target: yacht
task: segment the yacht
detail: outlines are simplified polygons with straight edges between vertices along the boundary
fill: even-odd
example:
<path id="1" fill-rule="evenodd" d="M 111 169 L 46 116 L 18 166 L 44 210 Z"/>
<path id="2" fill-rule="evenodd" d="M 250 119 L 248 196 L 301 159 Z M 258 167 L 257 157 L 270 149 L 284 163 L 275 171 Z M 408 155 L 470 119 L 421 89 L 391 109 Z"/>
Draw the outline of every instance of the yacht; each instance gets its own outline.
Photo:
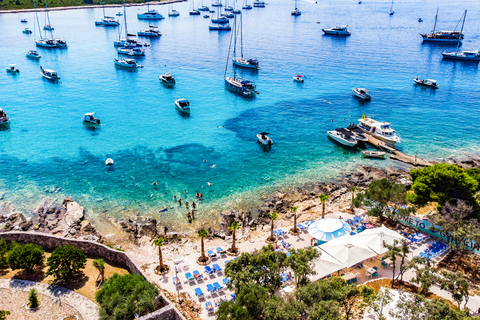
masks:
<path id="1" fill-rule="evenodd" d="M 99 21 L 95 21 L 95 25 L 98 26 L 119 26 L 120 23 L 119 23 L 118 19 L 117 19 L 113 17 L 104 16 L 104 18 Z"/>
<path id="2" fill-rule="evenodd" d="M 173 9 L 168 13 L 169 18 L 170 17 L 178 17 L 180 14 L 177 10 Z"/>
<path id="3" fill-rule="evenodd" d="M 7 125 L 9 124 L 9 120 L 7 114 L 3 111 L 4 110 L 0 108 L 0 125 Z"/>
<path id="4" fill-rule="evenodd" d="M 119 54 L 133 56 L 145 56 L 145 50 L 142 48 L 136 47 L 132 48 L 124 47 L 119 47 L 117 51 Z"/>
<path id="5" fill-rule="evenodd" d="M 56 48 L 56 44 L 55 40 L 51 39 L 39 39 L 35 40 L 36 45 L 39 47 L 47 48 L 51 49 Z"/>
<path id="6" fill-rule="evenodd" d="M 401 141 L 400 137 L 396 135 L 395 131 L 389 126 L 392 124 L 385 122 L 380 122 L 368 117 L 362 117 L 362 119 L 359 119 L 359 123 L 358 127 L 368 134 L 369 134 L 376 138 L 385 142 L 389 145 L 393 146 L 397 143 L 400 143 Z"/>
<path id="7" fill-rule="evenodd" d="M 179 99 L 178 98 L 175 102 L 176 109 L 180 112 L 185 113 L 190 113 L 190 105 L 189 101 L 183 98 Z"/>
<path id="8" fill-rule="evenodd" d="M 253 7 L 259 7 L 264 8 L 266 3 L 263 1 L 261 0 L 257 0 L 253 2 Z"/>
<path id="9" fill-rule="evenodd" d="M 209 30 L 214 31 L 230 31 L 231 29 L 231 28 L 230 24 L 226 23 L 228 24 L 212 24 L 209 26 Z"/>
<path id="10" fill-rule="evenodd" d="M 43 69 L 41 65 L 40 67 L 41 71 L 41 75 L 48 80 L 54 81 L 58 81 L 60 78 L 57 73 L 56 71 L 49 69 Z"/>
<path id="11" fill-rule="evenodd" d="M 420 79 L 417 78 L 413 79 L 415 83 L 421 85 L 437 89 L 439 86 L 436 80 L 430 79 Z"/>
<path id="12" fill-rule="evenodd" d="M 151 10 L 149 10 L 149 5 L 147 1 L 147 11 L 142 13 L 137 13 L 137 18 L 140 20 L 160 20 L 166 18 L 156 10 L 155 9 Z"/>
<path id="13" fill-rule="evenodd" d="M 360 99 L 367 101 L 371 100 L 371 96 L 365 88 L 353 88 L 354 96 Z"/>
<path id="14" fill-rule="evenodd" d="M 424 42 L 431 42 L 452 43 L 456 43 L 461 42 L 464 38 L 463 32 L 461 31 L 436 31 L 436 27 L 438 15 L 438 7 L 437 9 L 437 14 L 436 12 L 434 27 L 431 33 L 427 34 L 420 34 L 422 37 Z M 465 12 L 464 16 L 465 14 L 466 16 L 466 10 Z"/>
<path id="15" fill-rule="evenodd" d="M 94 117 L 94 114 L 96 113 L 86 113 L 82 118 L 82 120 L 86 123 L 90 124 L 99 125 L 100 123 L 100 119 Z"/>
<path id="16" fill-rule="evenodd" d="M 442 55 L 444 59 L 462 60 L 465 61 L 480 61 L 480 49 L 475 49 L 477 50 L 468 50 L 453 52 L 442 52 Z"/>
<path id="17" fill-rule="evenodd" d="M 268 146 L 273 144 L 273 140 L 269 137 L 266 135 L 270 134 L 266 132 L 262 132 L 256 135 L 258 142 L 262 144 L 263 145 Z"/>
<path id="18" fill-rule="evenodd" d="M 234 57 L 233 59 L 232 57 L 233 63 L 234 65 L 245 68 L 254 69 L 260 69 L 258 60 L 256 59 L 248 59 L 241 57 Z"/>
<path id="19" fill-rule="evenodd" d="M 351 34 L 349 30 L 348 32 L 347 25 L 340 25 L 342 26 L 338 26 L 327 29 L 322 29 L 323 32 L 328 35 L 329 35 L 350 36 Z"/>
<path id="20" fill-rule="evenodd" d="M 117 40 L 119 41 L 114 41 L 114 46 L 119 47 L 139 47 L 148 46 L 147 44 L 142 42 L 138 40 L 137 36 L 133 34 L 128 34 L 127 33 L 126 38 Z"/>
<path id="21" fill-rule="evenodd" d="M 26 53 L 26 57 L 32 59 L 37 60 L 41 58 L 41 55 L 35 50 L 31 50 Z"/>
<path id="22" fill-rule="evenodd" d="M 227 88 L 228 89 L 234 92 L 240 93 L 244 95 L 245 96 L 253 96 L 256 92 L 256 87 L 254 83 L 248 80 L 240 78 L 235 75 L 233 78 L 227 77 L 225 77 L 225 84 Z"/>
<path id="23" fill-rule="evenodd" d="M 301 75 L 297 75 L 293 77 L 293 79 L 295 82 L 302 83 L 304 82 L 304 77 Z"/>
<path id="24" fill-rule="evenodd" d="M 159 79 L 162 83 L 166 85 L 171 86 L 175 85 L 176 82 L 174 77 L 169 73 L 168 73 L 161 75 Z"/>
<path id="25" fill-rule="evenodd" d="M 386 152 L 382 151 L 376 151 L 364 150 L 366 151 L 362 151 L 362 156 L 366 158 L 373 158 L 384 159 L 386 154 Z"/>
<path id="26" fill-rule="evenodd" d="M 137 64 L 135 59 L 115 59 L 115 66 L 125 69 L 134 70 L 138 68 L 142 68 L 144 66 Z"/>
<path id="27" fill-rule="evenodd" d="M 149 28 L 138 32 L 138 36 L 149 37 L 158 37 L 162 35 L 157 26 L 150 25 Z"/>
<path id="28" fill-rule="evenodd" d="M 16 74 L 20 72 L 18 68 L 15 67 L 15 64 L 10 64 L 7 68 L 6 66 L 6 71 L 7 73 L 11 73 Z"/>
<path id="29" fill-rule="evenodd" d="M 359 142 L 364 142 L 362 143 L 368 142 L 368 138 L 364 132 L 361 128 L 352 124 L 348 127 L 346 129 L 351 132 L 354 136 L 355 139 Z"/>
<path id="30" fill-rule="evenodd" d="M 32 30 L 28 29 L 30 28 L 25 28 L 22 32 L 25 34 L 32 34 Z"/>
<path id="31" fill-rule="evenodd" d="M 208 6 L 202 6 L 197 9 L 200 11 L 210 11 L 210 10 Z"/>
<path id="32" fill-rule="evenodd" d="M 298 9 L 297 4 L 297 0 L 295 0 L 295 8 L 291 13 L 292 16 L 299 16 L 301 15 L 301 11 Z"/>
<path id="33" fill-rule="evenodd" d="M 330 138 L 338 142 L 343 145 L 350 147 L 354 147 L 357 143 L 357 140 L 355 139 L 353 134 L 347 130 L 342 128 L 338 128 L 332 131 L 328 131 L 327 133 Z"/>

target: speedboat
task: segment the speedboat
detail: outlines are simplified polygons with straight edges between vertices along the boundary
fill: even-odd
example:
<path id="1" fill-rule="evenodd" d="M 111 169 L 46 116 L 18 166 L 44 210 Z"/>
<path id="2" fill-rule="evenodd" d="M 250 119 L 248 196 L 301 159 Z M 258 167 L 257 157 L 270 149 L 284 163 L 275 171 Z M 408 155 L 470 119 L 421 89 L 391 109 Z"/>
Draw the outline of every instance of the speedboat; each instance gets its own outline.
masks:
<path id="1" fill-rule="evenodd" d="M 0 125 L 1 125 L 5 126 L 9 124 L 9 120 L 7 114 L 3 111 L 4 110 L 0 108 Z"/>
<path id="2" fill-rule="evenodd" d="M 253 7 L 263 7 L 261 8 L 265 7 L 265 4 L 267 4 L 263 1 L 261 0 L 257 0 L 253 2 Z"/>
<path id="3" fill-rule="evenodd" d="M 94 114 L 96 113 L 86 113 L 82 118 L 82 120 L 86 123 L 95 125 L 99 125 L 100 123 L 100 119 L 94 117 Z"/>
<path id="4" fill-rule="evenodd" d="M 294 8 L 296 9 L 292 11 L 291 14 L 293 16 L 299 16 L 301 15 L 301 11 L 297 8 Z"/>
<path id="5" fill-rule="evenodd" d="M 138 32 L 138 36 L 151 37 L 158 37 L 162 35 L 157 26 L 150 25 L 149 28 Z"/>
<path id="6" fill-rule="evenodd" d="M 269 137 L 266 135 L 270 134 L 266 132 L 262 132 L 256 135 L 259 143 L 266 146 L 271 145 L 273 144 L 273 140 Z"/>
<path id="7" fill-rule="evenodd" d="M 189 101 L 183 98 L 175 100 L 175 104 L 176 108 L 179 112 L 186 113 L 190 113 L 190 105 Z"/>
<path id="8" fill-rule="evenodd" d="M 32 30 L 28 29 L 30 28 L 25 28 L 22 32 L 25 34 L 32 34 Z"/>
<path id="9" fill-rule="evenodd" d="M 374 151 L 364 150 L 366 151 L 362 151 L 362 156 L 366 158 L 377 158 L 382 159 L 385 157 L 386 153 L 387 152 L 381 151 Z"/>
<path id="10" fill-rule="evenodd" d="M 297 75 L 293 77 L 293 79 L 295 82 L 302 83 L 304 82 L 304 77 L 301 75 Z"/>
<path id="11" fill-rule="evenodd" d="M 358 127 L 368 134 L 369 134 L 378 139 L 383 141 L 392 146 L 396 144 L 401 142 L 400 138 L 390 126 L 392 124 L 385 122 L 380 122 L 373 119 L 372 118 L 362 117 L 362 119 L 359 119 L 359 123 Z"/>
<path id="12" fill-rule="evenodd" d="M 142 68 L 144 66 L 137 64 L 135 59 L 115 59 L 115 66 L 125 69 L 134 70 L 138 68 Z"/>
<path id="13" fill-rule="evenodd" d="M 52 25 L 48 24 L 46 24 L 43 29 L 49 31 L 53 31 L 54 29 L 54 27 Z"/>
<path id="14" fill-rule="evenodd" d="M 26 57 L 28 58 L 37 60 L 41 58 L 41 55 L 35 50 L 31 50 L 26 53 Z"/>
<path id="15" fill-rule="evenodd" d="M 7 73 L 18 74 L 20 72 L 18 68 L 15 67 L 15 64 L 10 64 L 6 69 Z"/>
<path id="16" fill-rule="evenodd" d="M 109 158 L 105 161 L 106 166 L 113 166 L 114 164 L 114 163 L 113 159 Z"/>
<path id="17" fill-rule="evenodd" d="M 480 49 L 475 49 L 477 50 L 468 50 L 452 52 L 442 52 L 442 55 L 444 59 L 460 60 L 465 61 L 480 61 Z"/>
<path id="18" fill-rule="evenodd" d="M 327 35 L 349 36 L 351 35 L 350 31 L 348 31 L 347 26 L 348 25 L 340 25 L 342 26 L 338 26 L 327 29 L 322 29 L 323 32 Z"/>
<path id="19" fill-rule="evenodd" d="M 214 25 L 214 24 L 209 26 L 209 30 L 216 31 L 230 31 L 231 29 L 231 28 L 230 24 L 220 24 Z"/>
<path id="20" fill-rule="evenodd" d="M 58 81 L 60 78 L 57 73 L 56 71 L 49 69 L 43 69 L 41 65 L 40 67 L 41 71 L 41 75 L 48 80 L 53 81 Z"/>
<path id="21" fill-rule="evenodd" d="M 353 88 L 354 96 L 360 99 L 367 101 L 371 100 L 371 96 L 365 88 Z"/>
<path id="22" fill-rule="evenodd" d="M 168 13 L 169 18 L 170 17 L 176 17 L 180 15 L 180 14 L 177 10 L 173 9 Z"/>
<path id="23" fill-rule="evenodd" d="M 254 83 L 248 80 L 240 78 L 234 77 L 235 78 L 225 77 L 225 84 L 227 88 L 228 89 L 234 92 L 240 93 L 244 95 L 245 96 L 252 96 L 256 93 L 256 87 Z"/>
<path id="24" fill-rule="evenodd" d="M 159 79 L 162 83 L 166 85 L 171 86 L 175 85 L 176 82 L 174 77 L 169 73 L 168 73 L 161 75 Z"/>
<path id="25" fill-rule="evenodd" d="M 118 19 L 117 19 L 113 17 L 104 16 L 104 18 L 103 19 L 99 21 L 95 21 L 95 25 L 98 26 L 119 26 L 120 23 L 119 23 Z"/>
<path id="26" fill-rule="evenodd" d="M 259 69 L 259 63 L 257 59 L 247 59 L 240 57 L 236 57 L 232 59 L 234 65 L 245 68 L 255 69 Z"/>
<path id="27" fill-rule="evenodd" d="M 21 23 L 26 23 L 29 21 L 26 19 L 21 19 L 21 21 L 20 19 Z"/>
<path id="28" fill-rule="evenodd" d="M 421 85 L 437 89 L 439 86 L 436 80 L 430 79 L 420 79 L 417 78 L 413 79 L 415 83 Z"/>
<path id="29" fill-rule="evenodd" d="M 67 48 L 67 42 L 65 40 L 61 39 L 54 39 L 55 43 L 55 47 L 58 48 Z"/>
<path id="30" fill-rule="evenodd" d="M 137 16 L 138 19 L 143 20 L 160 20 L 166 18 L 156 10 L 149 10 L 147 11 L 142 13 L 138 13 Z"/>
<path id="31" fill-rule="evenodd" d="M 353 134 L 347 130 L 342 128 L 339 128 L 332 131 L 328 131 L 327 133 L 330 138 L 338 142 L 343 145 L 350 147 L 354 147 L 357 143 L 357 140 L 355 139 Z"/>
<path id="32" fill-rule="evenodd" d="M 209 7 L 205 6 L 202 6 L 197 9 L 200 11 L 210 11 Z"/>
<path id="33" fill-rule="evenodd" d="M 350 126 L 345 129 L 349 131 L 354 135 L 354 138 L 359 142 L 364 142 L 362 143 L 368 142 L 368 138 L 364 132 L 360 127 L 353 125 Z"/>
<path id="34" fill-rule="evenodd" d="M 136 47 L 132 48 L 124 47 L 120 47 L 122 48 L 118 48 L 117 52 L 120 54 L 132 56 L 145 56 L 145 50 L 142 48 Z"/>

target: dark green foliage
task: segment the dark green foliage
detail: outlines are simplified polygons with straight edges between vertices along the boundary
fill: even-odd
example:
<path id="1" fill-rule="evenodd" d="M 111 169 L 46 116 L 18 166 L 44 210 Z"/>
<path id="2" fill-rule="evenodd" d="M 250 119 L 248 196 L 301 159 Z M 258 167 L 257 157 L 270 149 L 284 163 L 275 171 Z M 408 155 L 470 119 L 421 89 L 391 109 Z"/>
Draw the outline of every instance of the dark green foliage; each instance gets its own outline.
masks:
<path id="1" fill-rule="evenodd" d="M 304 305 L 301 301 L 295 300 L 292 296 L 285 299 L 278 298 L 277 296 L 273 296 L 272 298 L 266 301 L 263 314 L 264 314 L 264 319 L 275 320 L 295 320 L 299 318 L 302 314 L 304 310 Z"/>
<path id="2" fill-rule="evenodd" d="M 9 315 L 10 315 L 10 311 L 0 310 L 0 320 L 6 320 L 8 314 Z"/>
<path id="3" fill-rule="evenodd" d="M 320 301 L 313 305 L 313 311 L 309 315 L 309 320 L 338 320 L 342 319 L 338 302 L 331 300 L 326 301 Z"/>
<path id="4" fill-rule="evenodd" d="M 115 274 L 105 282 L 100 290 L 96 293 L 95 298 L 100 306 L 100 320 L 131 320 L 136 312 L 139 316 L 155 311 L 155 299 L 159 292 L 156 286 L 150 283 L 140 275 L 122 275 Z"/>
<path id="5" fill-rule="evenodd" d="M 4 238 L 0 238 L 0 269 L 4 269 L 8 267 L 7 256 L 9 249 L 5 239 Z"/>
<path id="6" fill-rule="evenodd" d="M 285 263 L 294 273 L 297 286 L 305 285 L 308 281 L 307 276 L 315 274 L 313 261 L 320 256 L 320 252 L 312 247 L 308 247 L 303 249 L 292 250 L 290 251 L 291 255 L 286 259 Z"/>
<path id="7" fill-rule="evenodd" d="M 465 171 L 468 175 L 474 179 L 479 183 L 479 187 L 477 187 L 477 192 L 480 187 L 480 168 L 469 168 L 471 169 L 466 169 Z"/>
<path id="8" fill-rule="evenodd" d="M 31 289 L 29 292 L 28 300 L 29 302 L 29 307 L 32 308 L 36 308 L 39 306 L 38 295 L 35 289 Z"/>
<path id="9" fill-rule="evenodd" d="M 48 269 L 45 275 L 53 275 L 56 280 L 67 280 L 72 278 L 78 274 L 80 270 L 84 268 L 86 263 L 87 259 L 86 255 L 81 250 L 69 245 L 57 247 L 52 253 L 51 256 L 47 259 L 47 263 Z"/>
<path id="10" fill-rule="evenodd" d="M 37 266 L 42 266 L 44 261 L 44 252 L 43 248 L 37 245 L 33 244 L 19 244 L 14 247 L 7 255 L 7 262 L 12 269 L 13 270 L 19 269 L 23 269 L 27 272 L 31 272 Z"/>

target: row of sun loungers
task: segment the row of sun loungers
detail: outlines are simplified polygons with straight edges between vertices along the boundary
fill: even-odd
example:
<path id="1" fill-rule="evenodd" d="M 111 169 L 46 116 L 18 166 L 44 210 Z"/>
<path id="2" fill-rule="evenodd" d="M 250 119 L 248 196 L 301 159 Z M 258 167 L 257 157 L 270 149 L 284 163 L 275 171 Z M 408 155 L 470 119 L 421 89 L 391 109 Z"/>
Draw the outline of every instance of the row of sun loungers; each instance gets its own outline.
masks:
<path id="1" fill-rule="evenodd" d="M 302 232 L 306 232 L 308 231 L 308 227 L 315 221 L 308 221 L 310 222 L 305 222 L 302 224 L 297 224 L 297 228 L 299 228 Z"/>
<path id="2" fill-rule="evenodd" d="M 196 281 L 203 280 L 203 276 L 198 270 L 194 270 L 191 274 L 190 272 L 185 273 L 185 282 L 192 282 Z M 204 266 L 205 274 L 208 275 L 213 275 L 213 274 L 222 272 L 224 270 L 217 264 L 213 264 L 212 267 L 208 266 Z"/>
<path id="3" fill-rule="evenodd" d="M 427 248 L 423 250 L 425 251 L 420 252 L 420 256 L 428 260 L 433 259 L 441 254 L 449 250 L 449 246 L 439 241 L 437 241 L 433 243 Z"/>
<path id="4" fill-rule="evenodd" d="M 213 293 L 218 292 L 222 292 L 224 291 L 224 287 L 217 282 L 212 283 L 214 284 L 207 284 L 206 287 L 207 290 L 210 295 Z M 200 299 L 204 298 L 205 296 L 205 295 L 201 289 L 201 288 L 198 287 L 194 289 L 195 293 L 196 296 Z"/>
<path id="5" fill-rule="evenodd" d="M 219 247 L 215 250 L 209 250 L 207 251 L 207 255 L 211 258 L 217 258 L 219 256 L 226 255 L 226 251 L 224 250 L 220 247 Z"/>

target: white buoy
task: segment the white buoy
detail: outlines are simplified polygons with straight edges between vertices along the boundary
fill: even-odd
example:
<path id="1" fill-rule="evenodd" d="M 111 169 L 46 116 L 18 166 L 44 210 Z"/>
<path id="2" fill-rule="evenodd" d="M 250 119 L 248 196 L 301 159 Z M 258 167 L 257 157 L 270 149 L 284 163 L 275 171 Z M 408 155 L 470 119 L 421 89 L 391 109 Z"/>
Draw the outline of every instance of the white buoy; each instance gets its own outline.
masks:
<path id="1" fill-rule="evenodd" d="M 105 166 L 110 166 L 114 165 L 114 163 L 113 159 L 109 158 L 108 158 L 105 163 L 107 165 Z"/>

